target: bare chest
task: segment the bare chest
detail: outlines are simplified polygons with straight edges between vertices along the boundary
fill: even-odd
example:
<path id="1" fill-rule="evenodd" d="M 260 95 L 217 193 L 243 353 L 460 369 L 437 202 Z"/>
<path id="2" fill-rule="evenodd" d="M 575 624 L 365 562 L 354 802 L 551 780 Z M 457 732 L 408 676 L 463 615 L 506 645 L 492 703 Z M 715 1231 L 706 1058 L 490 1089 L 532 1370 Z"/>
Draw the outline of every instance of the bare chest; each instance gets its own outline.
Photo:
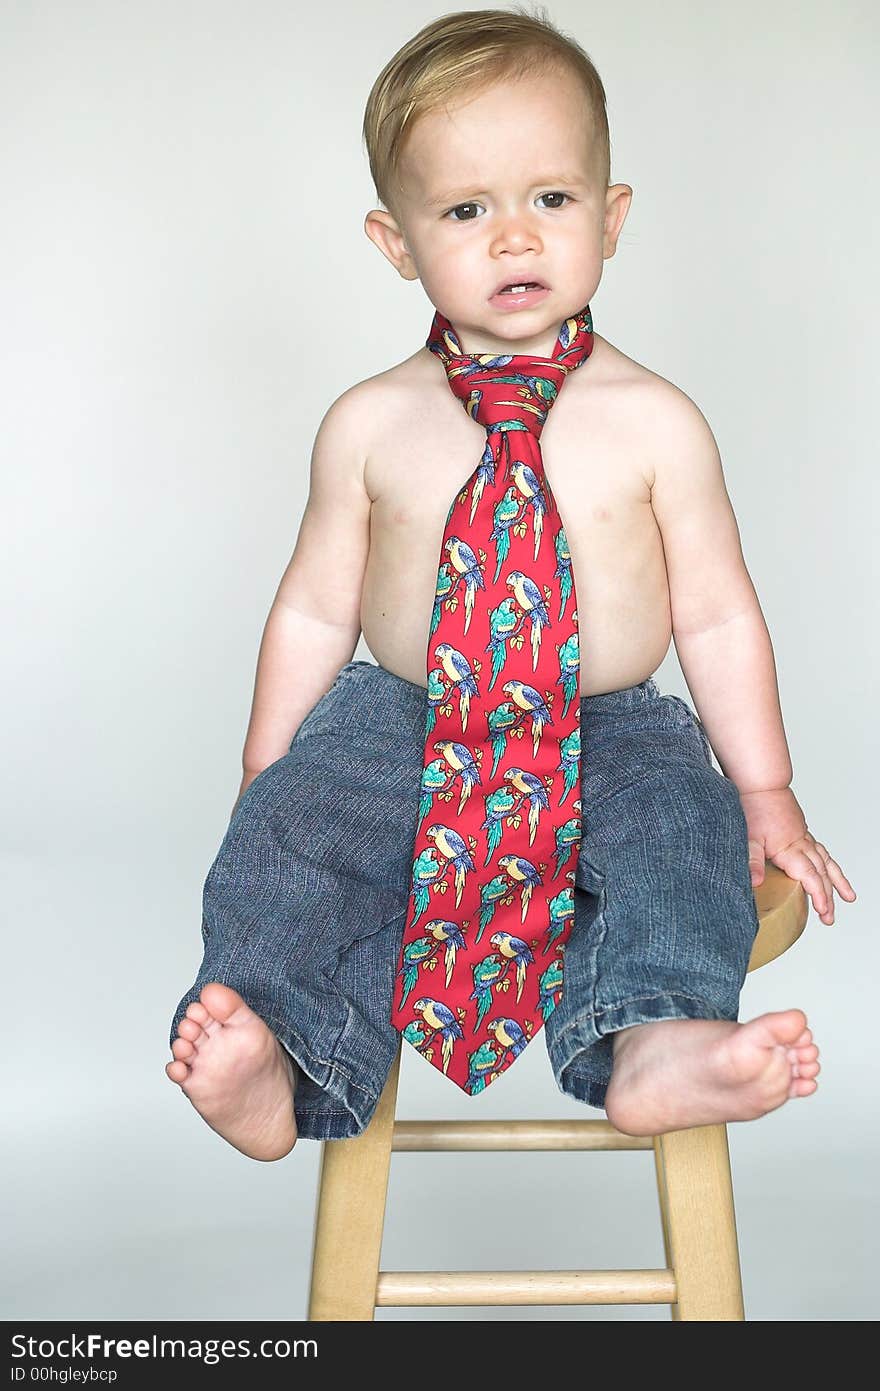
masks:
<path id="1" fill-rule="evenodd" d="M 650 504 L 651 482 L 650 449 L 643 440 L 636 412 L 628 419 L 619 388 L 608 400 L 599 389 L 582 389 L 575 375 L 568 379 L 550 411 L 540 437 L 541 461 L 563 518 L 576 572 L 600 569 L 612 553 L 619 574 L 621 542 L 629 554 L 659 537 Z M 431 390 L 396 397 L 374 432 L 367 467 L 367 486 L 372 499 L 373 540 L 429 546 L 428 565 L 435 567 L 449 506 L 476 468 L 486 443 L 485 427 L 469 417 L 443 379 Z"/>
<path id="2" fill-rule="evenodd" d="M 581 630 L 589 629 L 592 641 L 592 663 L 583 673 L 583 691 L 615 689 L 649 676 L 663 658 L 671 635 L 668 586 L 661 538 L 651 505 L 652 456 L 639 407 L 639 377 L 611 382 L 581 381 L 575 372 L 564 384 L 540 434 L 541 460 L 564 524 L 571 555 Z M 419 363 L 374 397 L 365 480 L 371 499 L 370 547 L 363 590 L 362 628 L 371 650 L 380 662 L 412 680 L 423 680 L 425 646 L 445 525 L 450 505 L 476 469 L 486 444 L 486 429 L 468 416 L 441 373 L 439 379 Z"/>

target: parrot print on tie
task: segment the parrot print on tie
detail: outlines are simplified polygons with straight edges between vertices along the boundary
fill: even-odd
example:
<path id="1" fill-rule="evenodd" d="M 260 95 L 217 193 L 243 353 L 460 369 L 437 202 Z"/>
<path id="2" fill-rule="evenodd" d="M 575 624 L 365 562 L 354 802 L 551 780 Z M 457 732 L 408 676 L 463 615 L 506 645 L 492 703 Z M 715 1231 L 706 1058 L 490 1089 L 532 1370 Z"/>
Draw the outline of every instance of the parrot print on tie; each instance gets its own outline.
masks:
<path id="1" fill-rule="evenodd" d="M 429 1062 L 472 1096 L 481 1092 L 518 1057 L 562 999 L 565 948 L 574 923 L 575 866 L 582 833 L 580 783 L 580 643 L 570 549 L 541 455 L 540 432 L 569 372 L 584 363 L 594 348 L 590 305 L 562 323 L 551 358 L 528 354 L 466 354 L 450 321 L 436 310 L 426 345 L 443 363 L 448 385 L 471 417 L 487 429 L 484 452 L 449 509 L 442 542 L 427 651 L 425 744 L 408 909 L 392 1002 L 391 1023 Z"/>

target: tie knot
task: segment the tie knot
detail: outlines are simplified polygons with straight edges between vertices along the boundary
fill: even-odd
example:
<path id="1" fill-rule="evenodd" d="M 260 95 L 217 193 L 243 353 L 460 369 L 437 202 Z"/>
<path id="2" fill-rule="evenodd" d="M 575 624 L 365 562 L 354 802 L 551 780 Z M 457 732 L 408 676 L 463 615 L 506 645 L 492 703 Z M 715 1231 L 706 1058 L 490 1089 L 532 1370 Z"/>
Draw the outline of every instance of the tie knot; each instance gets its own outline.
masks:
<path id="1" fill-rule="evenodd" d="M 426 345 L 443 360 L 449 386 L 471 416 L 489 431 L 524 430 L 539 438 L 549 412 L 567 375 L 590 355 L 593 345 L 592 321 L 588 307 L 563 323 L 551 358 L 528 354 L 465 354 L 451 324 L 440 312 L 436 312 Z"/>

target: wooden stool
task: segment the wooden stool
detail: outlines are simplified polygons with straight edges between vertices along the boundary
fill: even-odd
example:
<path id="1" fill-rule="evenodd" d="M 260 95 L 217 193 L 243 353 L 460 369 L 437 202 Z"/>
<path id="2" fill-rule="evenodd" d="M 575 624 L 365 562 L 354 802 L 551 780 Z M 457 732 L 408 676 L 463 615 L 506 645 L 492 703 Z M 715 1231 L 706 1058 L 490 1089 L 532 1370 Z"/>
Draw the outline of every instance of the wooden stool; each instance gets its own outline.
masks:
<path id="1" fill-rule="evenodd" d="M 606 1120 L 395 1121 L 400 1059 L 399 1048 L 373 1117 L 360 1136 L 323 1142 L 317 1199 L 308 1316 L 310 1321 L 373 1320 L 377 1306 L 458 1306 L 669 1303 L 673 1320 L 744 1320 L 744 1314 L 726 1123 L 634 1138 L 618 1130 Z M 664 1269 L 618 1270 L 405 1272 L 379 1271 L 391 1151 L 644 1150 L 654 1152 L 666 1265 Z M 778 957 L 798 939 L 806 923 L 809 906 L 802 886 L 768 862 L 764 882 L 754 891 L 760 926 L 751 951 L 749 972 Z"/>

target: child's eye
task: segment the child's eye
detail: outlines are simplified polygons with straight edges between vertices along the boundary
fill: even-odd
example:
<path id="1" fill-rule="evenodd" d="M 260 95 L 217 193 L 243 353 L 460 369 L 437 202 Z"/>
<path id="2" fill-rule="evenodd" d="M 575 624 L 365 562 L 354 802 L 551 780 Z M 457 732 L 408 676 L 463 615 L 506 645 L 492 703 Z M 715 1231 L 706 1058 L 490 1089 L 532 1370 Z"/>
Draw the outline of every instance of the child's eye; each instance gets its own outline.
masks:
<path id="1" fill-rule="evenodd" d="M 457 205 L 445 214 L 449 218 L 452 214 L 456 214 L 462 210 L 473 209 L 482 206 L 474 202 Z M 539 195 L 539 199 L 552 198 L 571 201 L 570 195 L 560 191 L 552 191 L 544 194 Z M 475 220 L 475 218 L 470 216 L 460 217 L 455 216 L 451 220 L 464 221 Z M 563 206 L 562 202 L 551 205 L 550 210 L 555 210 Z"/>
<path id="2" fill-rule="evenodd" d="M 482 205 L 474 203 L 465 203 L 450 209 L 446 216 L 448 216 L 452 213 L 456 213 L 462 209 L 475 208 Z M 454 218 L 451 220 L 457 220 L 466 221 L 475 219 L 468 217 L 463 218 Z"/>

